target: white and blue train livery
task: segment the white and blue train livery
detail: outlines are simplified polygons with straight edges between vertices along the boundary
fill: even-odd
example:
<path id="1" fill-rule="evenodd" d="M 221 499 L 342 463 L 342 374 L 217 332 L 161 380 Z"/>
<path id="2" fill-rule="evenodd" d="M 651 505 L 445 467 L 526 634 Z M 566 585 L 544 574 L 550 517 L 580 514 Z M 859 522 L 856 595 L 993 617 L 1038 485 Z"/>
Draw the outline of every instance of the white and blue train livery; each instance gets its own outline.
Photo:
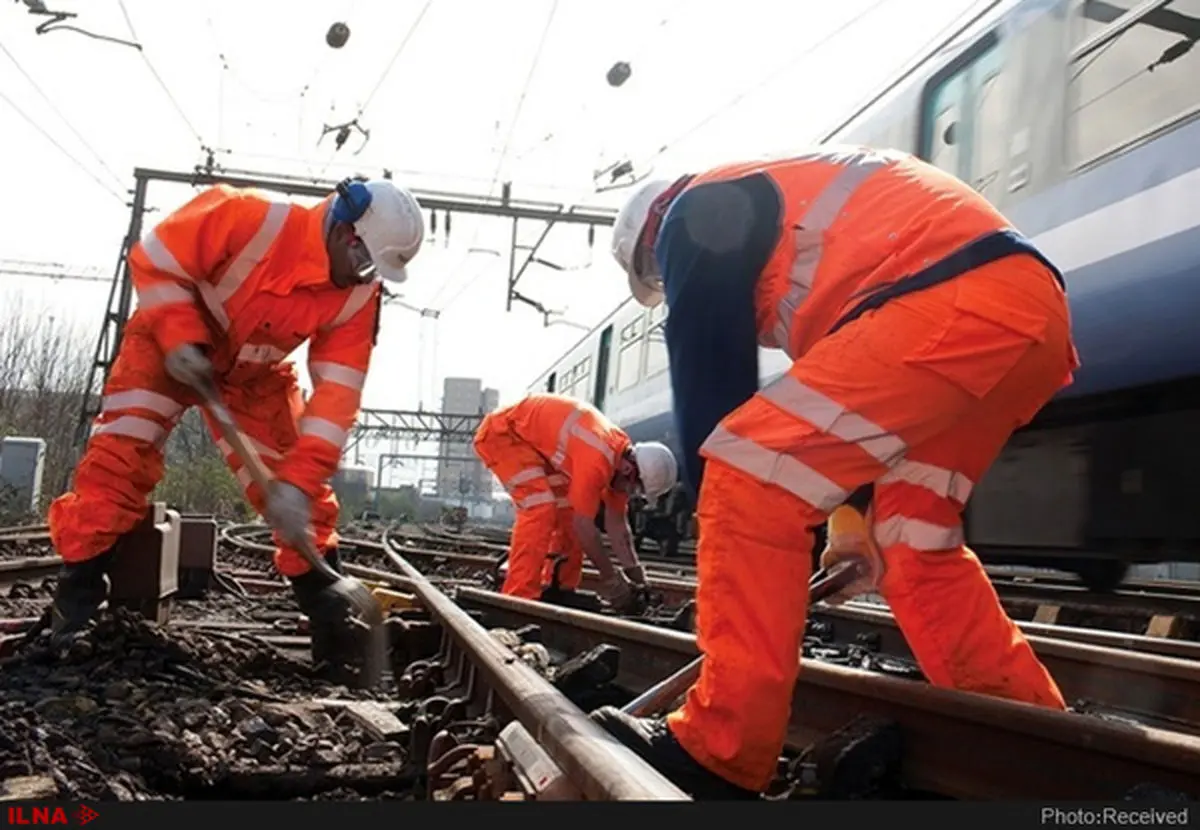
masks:
<path id="1" fill-rule="evenodd" d="M 1065 272 L 1081 366 L 1074 384 L 1058 396 L 1029 427 L 1016 434 L 972 496 L 965 519 L 968 540 L 987 562 L 1021 561 L 1073 569 L 1097 590 L 1118 585 L 1130 563 L 1200 559 L 1200 512 L 1193 503 L 1200 458 L 1200 98 L 1200 0 L 1028 0 L 994 4 L 953 35 L 937 52 L 906 72 L 823 140 L 907 150 L 970 182 Z M 638 439 L 674 440 L 667 354 L 662 332 L 666 309 L 643 310 L 630 299 L 619 307 L 531 384 L 530 391 L 552 390 L 590 400 Z M 658 533 L 673 547 L 687 504 L 675 494 L 650 515 L 671 518 Z M 762 350 L 759 369 L 764 383 L 789 365 L 783 352 Z"/>

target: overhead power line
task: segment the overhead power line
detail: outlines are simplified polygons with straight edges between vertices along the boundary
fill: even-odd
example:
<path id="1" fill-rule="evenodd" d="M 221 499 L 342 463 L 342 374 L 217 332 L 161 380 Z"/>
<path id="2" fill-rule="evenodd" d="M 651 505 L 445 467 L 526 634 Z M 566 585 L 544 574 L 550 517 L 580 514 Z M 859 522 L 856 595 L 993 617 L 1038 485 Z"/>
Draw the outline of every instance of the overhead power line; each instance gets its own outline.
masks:
<path id="1" fill-rule="evenodd" d="M 64 115 L 51 98 L 25 69 L 11 52 L 4 44 L 0 42 L 0 49 L 24 77 L 81 144 L 118 184 L 123 185 L 123 180 L 74 126 L 70 120 Z"/>
<path id="2" fill-rule="evenodd" d="M 184 122 L 199 144 L 202 150 L 209 149 L 202 136 L 168 86 L 147 54 L 145 48 L 141 48 L 139 53 L 150 72 L 180 117 Z M 118 0 L 118 5 L 133 39 L 137 42 L 141 42 L 137 34 L 124 0 Z"/>
<path id="3" fill-rule="evenodd" d="M 719 117 L 740 103 L 747 97 L 773 82 L 786 72 L 824 46 L 830 43 L 856 24 L 871 14 L 894 0 L 877 0 L 870 6 L 856 14 L 810 46 L 802 50 L 790 61 L 732 97 L 671 140 L 667 142 L 651 155 L 647 164 L 663 155 L 671 148 L 695 134 Z"/>
<path id="4" fill-rule="evenodd" d="M 554 0 L 540 36 L 539 42 L 522 87 L 506 137 L 501 147 L 499 159 L 487 191 L 490 198 L 502 172 L 522 109 L 543 54 L 559 5 L 559 0 Z M 443 312 L 481 278 L 488 270 L 482 269 L 472 277 L 448 300 L 438 308 L 439 312 Z M 482 226 L 477 225 L 476 230 L 467 248 L 475 247 Z M 450 281 L 446 281 L 429 304 L 434 307 L 437 297 Z"/>
<path id="5" fill-rule="evenodd" d="M 77 157 L 68 150 L 30 116 L 26 113 L 10 98 L 0 90 L 0 98 L 22 118 L 83 172 L 101 187 L 124 205 L 128 203 L 126 197 L 95 174 L 92 170 Z"/>

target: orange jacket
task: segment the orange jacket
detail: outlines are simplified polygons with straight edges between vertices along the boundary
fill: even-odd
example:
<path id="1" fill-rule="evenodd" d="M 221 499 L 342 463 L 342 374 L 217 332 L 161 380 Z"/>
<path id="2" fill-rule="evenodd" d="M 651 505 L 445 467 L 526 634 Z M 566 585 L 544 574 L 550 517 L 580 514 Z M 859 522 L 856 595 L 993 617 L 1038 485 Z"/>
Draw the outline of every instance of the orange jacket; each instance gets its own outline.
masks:
<path id="1" fill-rule="evenodd" d="M 595 408 L 584 402 L 563 396 L 548 394 L 533 394 L 494 415 L 504 420 L 515 435 L 535 449 L 546 462 L 569 479 L 568 500 L 573 511 L 588 516 L 596 516 L 602 500 L 608 510 L 624 515 L 628 502 L 628 496 L 611 488 L 618 462 L 631 443 L 627 435 Z"/>
<path id="2" fill-rule="evenodd" d="M 345 442 L 359 412 L 362 389 L 374 344 L 380 301 L 378 283 L 340 289 L 330 282 L 326 238 L 326 217 L 331 198 L 310 209 L 272 198 L 265 193 L 220 186 L 202 192 L 147 233 L 130 251 L 129 267 L 138 297 L 137 314 L 148 321 L 164 354 L 185 343 L 209 346 L 215 371 L 227 385 L 269 371 L 303 343 L 309 341 L 308 363 L 315 389 L 299 422 L 300 438 L 279 467 L 276 475 L 314 497 L 321 483 L 334 474 Z"/>
<path id="3" fill-rule="evenodd" d="M 759 171 L 774 180 L 784 202 L 781 237 L 758 282 L 756 294 L 757 323 L 760 345 L 780 348 L 796 359 L 807 351 L 870 289 L 919 271 L 987 233 L 1008 229 L 1012 226 L 987 200 L 960 180 L 908 154 L 854 147 L 824 147 L 796 158 L 734 164 L 715 168 L 691 179 L 688 189 L 707 182 L 731 180 Z M 1012 308 L 996 307 L 989 311 L 1010 326 L 1028 324 L 1024 334 L 1040 337 L 1039 322 L 1022 309 L 1018 291 Z"/>

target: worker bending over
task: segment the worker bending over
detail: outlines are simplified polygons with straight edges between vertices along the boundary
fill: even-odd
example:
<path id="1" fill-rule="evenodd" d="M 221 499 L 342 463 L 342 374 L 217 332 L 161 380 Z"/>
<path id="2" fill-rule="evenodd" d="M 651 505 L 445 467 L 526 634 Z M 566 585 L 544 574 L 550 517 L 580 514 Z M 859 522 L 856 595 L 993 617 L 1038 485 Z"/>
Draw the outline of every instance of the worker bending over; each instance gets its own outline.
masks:
<path id="1" fill-rule="evenodd" d="M 295 549 L 306 533 L 315 532 L 316 547 L 336 565 L 338 504 L 327 480 L 336 472 L 343 445 L 356 417 L 379 322 L 381 287 L 376 277 L 401 282 L 424 237 L 423 215 L 414 196 L 391 181 L 346 181 L 316 207 L 301 207 L 256 191 L 219 186 L 204 191 L 166 218 L 131 249 L 128 264 L 138 299 L 104 389 L 100 413 L 74 477 L 74 489 L 53 502 L 48 516 L 52 540 L 64 563 L 51 613 L 51 633 L 59 639 L 82 629 L 106 599 L 114 544 L 145 517 L 148 496 L 163 475 L 163 443 L 186 409 L 200 401 L 193 389 L 211 378 L 246 436 L 277 479 L 268 494 L 261 492 L 205 411 L 219 447 L 255 509 L 266 516 L 276 533 L 275 567 L 290 580 L 301 609 L 312 620 L 314 661 L 319 664 L 356 651 L 345 605 Z M 293 365 L 282 360 L 305 341 L 314 391 L 304 402 Z M 329 666 L 334 675 L 352 664 Z"/>
<path id="2" fill-rule="evenodd" d="M 674 453 L 658 442 L 632 444 L 628 436 L 593 406 L 567 397 L 549 394 L 535 394 L 484 417 L 474 439 L 475 452 L 508 491 L 517 513 L 511 536 L 508 571 L 501 593 L 532 599 L 539 598 L 553 577 L 554 563 L 548 559 L 552 551 L 567 555 L 559 575 L 561 589 L 576 590 L 581 582 L 584 555 L 597 567 L 605 585 L 601 595 L 617 609 L 628 610 L 634 598 L 633 586 L 645 588 L 645 575 L 634 548 L 627 520 L 628 495 L 640 491 L 651 502 L 672 489 L 678 477 Z M 615 568 L 602 546 L 595 518 L 603 502 L 605 531 L 621 571 Z"/>
<path id="3" fill-rule="evenodd" d="M 613 248 L 635 298 L 645 306 L 667 301 L 666 341 L 686 483 L 699 488 L 697 632 L 704 668 L 681 708 L 663 721 L 631 719 L 610 708 L 594 713 L 597 720 L 697 799 L 753 797 L 770 783 L 783 745 L 806 620 L 813 530 L 857 490 L 873 482 L 872 528 L 854 543 L 825 550 L 824 567 L 850 552 L 871 556 L 871 573 L 840 598 L 875 589 L 885 597 L 923 672 L 932 684 L 1064 709 L 1062 694 L 1018 628 L 1006 615 L 979 561 L 965 545 L 959 511 L 1014 429 L 1026 423 L 1070 378 L 1076 363 L 1062 275 L 967 184 L 909 155 L 858 148 L 825 147 L 789 160 L 728 165 L 699 175 L 644 185 L 621 211 L 614 227 Z M 758 391 L 757 346 L 783 349 L 794 361 L 790 370 Z"/>

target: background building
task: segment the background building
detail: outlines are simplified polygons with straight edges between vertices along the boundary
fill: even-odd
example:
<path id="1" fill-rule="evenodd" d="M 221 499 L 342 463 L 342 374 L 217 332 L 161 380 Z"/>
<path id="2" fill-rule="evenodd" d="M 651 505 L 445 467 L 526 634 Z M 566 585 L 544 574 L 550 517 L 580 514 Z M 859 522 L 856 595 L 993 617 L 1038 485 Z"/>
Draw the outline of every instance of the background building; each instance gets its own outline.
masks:
<path id="1" fill-rule="evenodd" d="M 462 441 L 442 441 L 439 454 L 456 460 L 442 459 L 438 461 L 436 492 L 439 497 L 453 502 L 491 499 L 493 480 L 490 473 L 475 456 L 471 441 L 467 439 Z M 480 414 L 493 411 L 498 406 L 499 390 L 483 388 L 480 378 L 444 378 L 441 413 L 448 414 Z"/>

